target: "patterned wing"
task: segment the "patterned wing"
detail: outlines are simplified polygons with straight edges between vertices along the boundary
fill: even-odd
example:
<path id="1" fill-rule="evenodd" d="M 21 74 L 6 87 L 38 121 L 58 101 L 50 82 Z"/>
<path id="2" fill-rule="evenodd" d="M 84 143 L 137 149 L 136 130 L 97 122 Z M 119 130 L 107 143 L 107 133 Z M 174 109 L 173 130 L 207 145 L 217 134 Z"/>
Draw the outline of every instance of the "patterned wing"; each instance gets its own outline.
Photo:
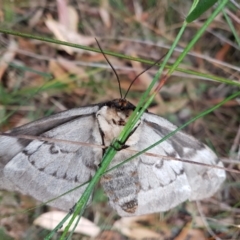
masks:
<path id="1" fill-rule="evenodd" d="M 119 215 L 124 216 L 132 216 L 166 211 L 185 201 L 190 197 L 191 189 L 182 162 L 172 161 L 149 156 L 143 154 L 123 165 L 104 175 L 101 182 L 106 193 L 108 195 L 111 206 L 116 209 Z M 131 149 L 138 151 L 142 150 L 155 142 L 160 138 L 159 134 L 150 126 L 145 122 L 143 122 L 132 135 L 132 137 L 139 135 L 140 136 L 139 140 L 135 145 L 131 145 Z M 150 153 L 170 156 L 174 153 L 175 156 L 179 157 L 173 146 L 168 140 L 151 149 Z M 123 161 L 135 153 L 131 153 L 127 150 L 122 150 L 117 153 L 112 162 L 110 167 L 111 167 Z"/>
<path id="2" fill-rule="evenodd" d="M 189 183 L 191 187 L 191 194 L 188 200 L 199 200 L 210 197 L 217 192 L 226 177 L 226 174 L 224 170 L 215 168 L 207 167 L 199 165 L 187 163 L 183 163 L 184 172 L 186 173 Z M 186 159 L 201 163 L 203 163 L 223 167 L 222 163 L 213 151 L 208 147 L 194 138 L 182 132 L 177 132 L 174 136 L 170 137 L 167 141 L 173 146 L 174 152 L 170 156 L 176 157 L 178 156 L 183 159 Z M 159 139 L 165 136 L 177 128 L 165 119 L 153 114 L 145 114 L 145 123 L 149 126 L 159 135 Z"/>
<path id="3" fill-rule="evenodd" d="M 119 215 L 124 216 L 132 216 L 166 211 L 187 200 L 195 200 L 209 197 L 216 192 L 225 178 L 225 171 L 213 168 L 184 163 L 183 162 L 148 156 L 144 154 L 140 156 L 104 175 L 101 182 L 106 193 L 108 195 L 111 206 L 116 209 Z M 179 131 L 178 133 L 151 149 L 149 152 L 164 156 L 187 159 L 198 162 L 222 166 L 215 154 L 206 146 L 195 139 Z M 177 128 L 165 119 L 153 114 L 145 113 L 143 116 L 142 123 L 131 136 L 133 138 L 139 136 L 138 141 L 130 148 L 135 150 L 140 151 L 159 140 Z M 113 159 L 112 166 L 116 165 L 133 155 L 126 151 L 121 149 Z"/>
<path id="4" fill-rule="evenodd" d="M 53 143 L 36 140 L 30 141 L 24 141 L 9 137 L 1 136 L 0 141 L 0 158 L 2 167 L 0 182 L 0 187 L 10 190 L 17 190 L 25 194 L 30 195 L 43 202 L 47 201 L 60 195 L 72 189 L 89 180 L 96 171 L 96 166 L 101 158 L 101 150 L 94 150 L 90 147 L 78 145 L 62 143 Z M 50 138 L 84 142 L 94 143 L 101 138 L 97 129 L 95 114 L 99 107 L 94 105 L 93 107 L 74 109 L 45 118 L 13 130 L 11 134 L 28 134 L 39 135 Z M 68 211 L 74 205 L 81 195 L 85 188 L 84 186 L 53 201 L 49 204 Z"/>

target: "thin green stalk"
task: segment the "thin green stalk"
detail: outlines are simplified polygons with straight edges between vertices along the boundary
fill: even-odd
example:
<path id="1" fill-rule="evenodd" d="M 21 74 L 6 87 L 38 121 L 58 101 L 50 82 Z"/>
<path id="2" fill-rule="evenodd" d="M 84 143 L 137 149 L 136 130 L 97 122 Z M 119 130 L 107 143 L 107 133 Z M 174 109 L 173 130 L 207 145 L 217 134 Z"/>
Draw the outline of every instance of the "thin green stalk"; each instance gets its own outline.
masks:
<path id="1" fill-rule="evenodd" d="M 131 132 L 133 128 L 142 115 L 145 110 L 146 110 L 153 100 L 154 99 L 157 92 L 155 92 L 149 97 L 144 105 L 141 104 L 143 104 L 154 85 L 158 80 L 162 72 L 165 65 L 172 53 L 182 34 L 184 30 L 187 25 L 187 22 L 185 21 L 180 31 L 169 52 L 159 70 L 155 76 L 152 82 L 140 100 L 140 101 L 136 108 L 125 127 L 121 133 L 118 139 L 121 142 L 125 142 L 123 141 L 127 139 L 127 137 Z M 186 47 L 179 57 L 168 72 L 167 76 L 169 76 L 175 71 L 177 67 L 190 50 L 197 41 L 205 31 L 208 26 L 211 22 L 213 20 L 226 4 L 229 0 L 223 0 L 223 2 L 217 7 L 213 13 L 196 34 L 192 40 Z"/>
<path id="2" fill-rule="evenodd" d="M 66 42 L 44 37 L 35 36 L 28 34 L 17 32 L 11 30 L 3 29 L 0 28 L 0 32 L 12 35 L 28 38 L 39 40 L 52 43 L 64 45 L 89 51 L 97 52 L 100 53 L 100 50 L 95 48 L 85 46 Z M 187 70 L 179 68 L 176 68 L 175 71 L 196 75 L 212 79 L 214 79 L 217 81 L 226 83 L 234 85 L 239 85 L 239 83 L 237 82 L 232 82 L 229 80 L 208 74 L 199 73 L 191 70 Z M 152 65 L 155 62 L 148 60 L 121 54 L 109 51 L 104 51 L 105 54 L 117 57 L 135 61 Z M 165 65 L 165 68 L 172 68 L 172 66 L 169 66 Z"/>
<path id="3" fill-rule="evenodd" d="M 205 73 L 198 72 L 190 70 L 182 69 L 183 68 L 178 68 L 175 70 L 181 72 L 185 73 L 189 73 L 188 74 L 197 76 L 207 78 L 212 80 L 215 81 L 222 83 L 229 84 L 227 85 L 232 85 L 240 87 L 240 82 L 239 82 L 236 80 L 227 79 L 217 76 Z"/>
<path id="4" fill-rule="evenodd" d="M 234 26 L 231 20 L 228 15 L 227 15 L 225 10 L 223 9 L 222 11 L 225 18 L 230 28 L 232 33 L 233 33 L 235 39 L 238 45 L 240 46 L 240 39 Z"/>
<path id="5" fill-rule="evenodd" d="M 73 229 L 77 229 L 76 228 L 79 223 L 81 219 L 81 217 L 82 216 L 78 215 L 78 218 L 73 228 Z M 68 240 L 68 239 L 71 240 L 72 236 L 74 232 L 73 230 L 72 230 L 67 239 Z"/>
<path id="6" fill-rule="evenodd" d="M 116 153 L 115 147 L 119 147 L 119 145 L 115 145 L 114 147 L 110 146 L 107 150 L 105 154 L 101 163 L 101 165 L 89 183 L 86 189 L 82 195 L 80 199 L 77 203 L 75 207 L 73 215 L 65 229 L 60 239 L 60 240 L 64 240 L 69 230 L 75 219 L 79 214 L 80 216 L 82 215 L 88 201 L 96 184 L 98 183 L 102 175 L 107 169 L 111 161 L 115 155 Z"/>
<path id="7" fill-rule="evenodd" d="M 150 92 L 158 80 L 159 80 L 163 70 L 173 52 L 187 25 L 188 24 L 184 23 L 177 36 L 169 51 L 164 59 L 163 63 L 161 64 L 160 68 L 154 77 L 153 80 L 147 89 L 142 96 L 132 115 L 130 116 L 129 120 L 125 126 L 118 139 L 118 141 L 122 142 L 126 141 L 127 138 L 138 121 L 148 106 L 145 108 L 144 106 L 146 105 L 143 105 L 150 93 Z M 149 99 L 152 99 L 149 101 L 152 101 L 155 96 L 156 95 L 151 95 Z"/>
<path id="8" fill-rule="evenodd" d="M 208 26 L 214 19 L 224 7 L 228 2 L 230 0 L 222 0 L 222 1 L 217 7 L 215 10 L 203 25 L 198 31 L 195 35 L 191 42 L 188 44 L 184 50 L 180 55 L 173 65 L 171 69 L 169 70 L 168 75 L 171 75 L 176 69 L 182 61 L 183 59 L 190 50 L 198 40 L 205 31 Z"/>
<path id="9" fill-rule="evenodd" d="M 95 52 L 100 53 L 102 52 L 98 49 L 100 48 L 95 48 L 77 44 L 67 42 L 54 39 L 45 37 L 38 36 L 20 32 L 18 32 L 6 29 L 0 27 L 0 33 L 3 33 L 12 35 L 26 38 L 33 39 L 45 42 L 62 45 L 85 50 Z M 105 50 L 104 49 L 104 53 L 108 55 L 135 61 L 138 61 L 144 63 L 148 63 L 152 61 L 142 59 L 135 57 L 130 56 L 118 53 Z"/>
<path id="10" fill-rule="evenodd" d="M 70 211 L 61 221 L 50 233 L 49 235 L 44 238 L 44 240 L 49 240 L 53 237 L 57 230 L 62 228 L 63 225 L 71 215 Z"/>
<path id="11" fill-rule="evenodd" d="M 154 85 L 158 80 L 167 62 L 179 40 L 183 32 L 187 25 L 187 22 L 185 21 L 177 37 L 167 55 L 164 60 L 159 70 L 156 74 L 152 82 L 140 100 L 140 101 L 136 108 L 125 127 L 121 133 L 118 139 L 120 142 L 124 142 L 127 138 L 133 128 L 142 115 L 145 110 L 146 110 L 153 100 L 154 99 L 157 92 L 154 93 L 149 97 L 144 105 L 141 104 L 143 104 Z M 177 67 L 190 50 L 197 41 L 205 31 L 208 26 L 211 22 L 213 20 L 226 4 L 229 0 L 223 0 L 223 1 L 216 9 L 213 13 L 196 34 L 192 40 L 187 46 L 173 65 L 171 69 L 168 72 L 167 76 L 169 76 L 175 71 Z"/>
<path id="12" fill-rule="evenodd" d="M 224 1 L 220 4 L 218 6 L 209 18 L 199 30 L 194 37 L 190 43 L 189 43 L 173 65 L 171 69 L 168 71 L 167 76 L 170 76 L 176 69 L 183 59 L 187 54 L 193 46 L 205 31 L 208 26 L 211 22 L 217 15 L 222 9 L 226 4 L 229 1 L 227 0 L 222 0 Z M 153 100 L 157 92 L 154 92 L 149 98 L 145 104 L 142 108 L 140 113 L 138 114 L 140 115 L 146 110 Z M 186 20 L 183 24 L 187 24 Z M 138 121 L 135 121 L 135 125 L 136 123 Z"/>

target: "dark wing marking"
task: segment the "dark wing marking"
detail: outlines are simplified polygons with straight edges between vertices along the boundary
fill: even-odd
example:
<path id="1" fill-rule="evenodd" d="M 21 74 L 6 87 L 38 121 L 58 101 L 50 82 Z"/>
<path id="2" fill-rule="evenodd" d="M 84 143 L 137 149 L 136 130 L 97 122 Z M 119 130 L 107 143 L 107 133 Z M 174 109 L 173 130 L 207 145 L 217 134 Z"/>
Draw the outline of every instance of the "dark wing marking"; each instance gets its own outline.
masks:
<path id="1" fill-rule="evenodd" d="M 194 138 L 180 131 L 175 134 L 167 139 L 172 145 L 180 157 L 184 157 L 188 159 L 198 150 L 204 149 L 205 147 L 205 145 Z M 166 136 L 176 129 L 168 129 L 167 127 L 163 126 L 161 126 L 153 122 L 145 121 L 148 126 L 150 127 L 163 138 L 165 136 Z M 184 153 L 184 148 L 188 148 L 193 150 L 190 152 L 187 153 L 189 154 Z"/>

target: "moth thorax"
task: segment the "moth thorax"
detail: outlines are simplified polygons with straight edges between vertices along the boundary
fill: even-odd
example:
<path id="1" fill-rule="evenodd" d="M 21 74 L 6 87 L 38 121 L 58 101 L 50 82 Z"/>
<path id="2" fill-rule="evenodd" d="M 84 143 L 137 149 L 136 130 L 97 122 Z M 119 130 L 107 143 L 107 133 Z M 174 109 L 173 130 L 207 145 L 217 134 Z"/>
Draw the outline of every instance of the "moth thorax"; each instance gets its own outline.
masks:
<path id="1" fill-rule="evenodd" d="M 132 111 L 131 109 L 126 109 L 122 110 L 117 108 L 107 106 L 103 106 L 96 114 L 100 130 L 103 134 L 104 142 L 107 146 L 108 145 L 112 142 L 112 140 L 118 137 L 121 131 L 122 131 L 128 120 L 130 115 L 131 115 Z"/>

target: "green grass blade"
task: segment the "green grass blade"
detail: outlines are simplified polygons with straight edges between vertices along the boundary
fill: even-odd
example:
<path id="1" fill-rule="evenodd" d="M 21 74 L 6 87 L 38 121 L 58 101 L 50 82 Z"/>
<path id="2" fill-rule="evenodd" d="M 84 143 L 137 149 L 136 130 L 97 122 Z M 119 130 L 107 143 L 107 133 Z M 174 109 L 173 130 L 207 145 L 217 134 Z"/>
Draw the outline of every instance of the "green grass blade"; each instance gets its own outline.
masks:
<path id="1" fill-rule="evenodd" d="M 235 39 L 238 45 L 240 46 L 240 39 L 236 30 L 231 20 L 224 9 L 222 10 L 224 11 L 222 11 L 225 18 L 230 28 L 232 33 L 233 33 Z"/>
<path id="2" fill-rule="evenodd" d="M 219 0 L 199 0 L 195 7 L 189 15 L 187 16 L 186 21 L 189 23 L 195 20 L 210 8 Z"/>
<path id="3" fill-rule="evenodd" d="M 180 55 L 179 57 L 173 65 L 173 66 L 170 70 L 168 74 L 171 75 L 176 69 L 182 61 L 183 59 L 190 50 L 198 40 L 201 36 L 206 30 L 209 25 L 220 12 L 228 2 L 230 0 L 223 0 L 218 6 L 212 14 L 206 21 L 203 25 L 197 32 L 190 43 L 188 44 L 184 50 Z"/>

